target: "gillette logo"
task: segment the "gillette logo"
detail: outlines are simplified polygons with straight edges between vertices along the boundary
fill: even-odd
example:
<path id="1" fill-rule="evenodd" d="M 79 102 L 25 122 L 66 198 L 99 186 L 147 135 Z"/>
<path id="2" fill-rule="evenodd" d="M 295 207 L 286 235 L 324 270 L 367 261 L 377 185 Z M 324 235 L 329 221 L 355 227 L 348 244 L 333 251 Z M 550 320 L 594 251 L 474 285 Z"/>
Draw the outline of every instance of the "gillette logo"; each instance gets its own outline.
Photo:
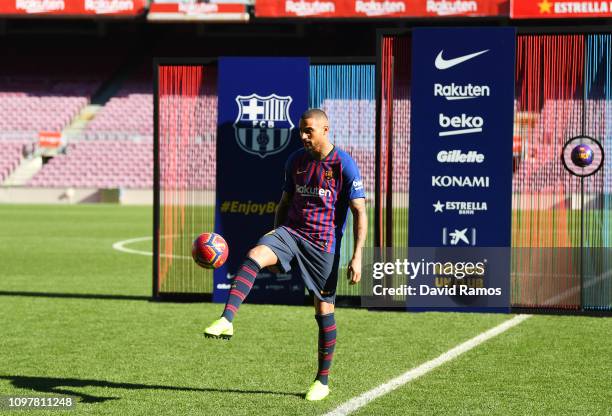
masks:
<path id="1" fill-rule="evenodd" d="M 327 197 L 331 197 L 331 190 L 327 189 L 305 186 L 307 185 L 298 185 L 296 184 L 295 188 L 297 193 L 304 197 L 320 197 L 324 198 Z"/>
<path id="2" fill-rule="evenodd" d="M 437 153 L 437 161 L 441 163 L 483 163 L 485 159 L 485 155 L 476 151 L 471 150 L 465 153 L 460 150 L 451 150 L 449 151 L 443 150 Z"/>
<path id="3" fill-rule="evenodd" d="M 434 86 L 434 96 L 439 97 L 443 97 L 447 100 L 451 101 L 456 100 L 472 99 L 482 97 L 490 97 L 490 87 L 486 85 L 474 85 L 470 84 L 464 85 L 458 85 L 454 83 L 447 85 L 436 83 Z"/>

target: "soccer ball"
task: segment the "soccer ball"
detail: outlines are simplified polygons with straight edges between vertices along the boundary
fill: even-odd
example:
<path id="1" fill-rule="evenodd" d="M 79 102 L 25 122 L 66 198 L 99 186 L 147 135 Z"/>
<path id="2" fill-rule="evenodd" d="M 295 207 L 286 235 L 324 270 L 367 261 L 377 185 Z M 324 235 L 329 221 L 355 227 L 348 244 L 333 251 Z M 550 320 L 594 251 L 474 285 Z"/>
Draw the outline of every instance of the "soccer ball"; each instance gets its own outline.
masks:
<path id="1" fill-rule="evenodd" d="M 215 269 L 223 265 L 227 259 L 229 251 L 228 246 L 225 240 L 221 235 L 214 233 L 203 233 L 194 240 L 192 247 L 192 257 L 197 264 L 202 267 L 208 269 Z"/>
<path id="2" fill-rule="evenodd" d="M 575 147 L 574 148 L 571 153 L 571 159 L 575 165 L 583 168 L 590 165 L 593 161 L 594 154 L 592 149 L 588 145 L 584 144 L 580 144 Z"/>

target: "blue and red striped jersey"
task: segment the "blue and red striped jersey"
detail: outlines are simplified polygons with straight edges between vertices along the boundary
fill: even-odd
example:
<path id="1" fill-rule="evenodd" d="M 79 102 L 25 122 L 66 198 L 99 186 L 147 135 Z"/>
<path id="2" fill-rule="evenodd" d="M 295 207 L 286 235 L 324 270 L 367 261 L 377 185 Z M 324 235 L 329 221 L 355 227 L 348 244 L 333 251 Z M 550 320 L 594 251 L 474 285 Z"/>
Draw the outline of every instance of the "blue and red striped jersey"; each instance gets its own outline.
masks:
<path id="1" fill-rule="evenodd" d="M 355 162 L 348 153 L 334 147 L 328 156 L 322 160 L 316 160 L 303 148 L 291 154 L 286 163 L 283 191 L 293 195 L 292 200 L 284 226 L 289 231 L 313 243 L 324 251 L 334 253 L 339 249 L 341 240 L 344 230 L 350 199 L 365 198 L 363 183 L 359 170 Z"/>

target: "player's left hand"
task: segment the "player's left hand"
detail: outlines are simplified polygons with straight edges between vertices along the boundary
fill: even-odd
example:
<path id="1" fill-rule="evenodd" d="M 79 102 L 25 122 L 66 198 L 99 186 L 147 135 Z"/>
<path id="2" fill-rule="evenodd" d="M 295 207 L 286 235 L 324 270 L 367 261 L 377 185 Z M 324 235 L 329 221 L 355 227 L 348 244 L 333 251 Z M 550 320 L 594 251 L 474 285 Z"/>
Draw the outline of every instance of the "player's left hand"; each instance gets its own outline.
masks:
<path id="1" fill-rule="evenodd" d="M 349 280 L 349 284 L 353 285 L 358 283 L 361 279 L 361 274 L 362 270 L 361 259 L 353 257 L 350 262 L 347 269 L 347 279 Z"/>

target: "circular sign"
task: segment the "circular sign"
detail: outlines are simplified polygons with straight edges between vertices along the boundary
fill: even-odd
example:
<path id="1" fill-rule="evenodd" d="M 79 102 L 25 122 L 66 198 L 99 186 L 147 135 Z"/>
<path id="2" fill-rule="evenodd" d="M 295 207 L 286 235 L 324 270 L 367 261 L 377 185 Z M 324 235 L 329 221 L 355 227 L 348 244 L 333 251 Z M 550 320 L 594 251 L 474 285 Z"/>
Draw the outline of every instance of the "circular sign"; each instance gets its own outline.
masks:
<path id="1" fill-rule="evenodd" d="M 604 153 L 603 148 L 599 141 L 588 136 L 577 136 L 567 141 L 563 147 L 561 158 L 564 166 L 571 174 L 581 177 L 586 177 L 594 174 L 602 167 L 604 159 Z"/>

